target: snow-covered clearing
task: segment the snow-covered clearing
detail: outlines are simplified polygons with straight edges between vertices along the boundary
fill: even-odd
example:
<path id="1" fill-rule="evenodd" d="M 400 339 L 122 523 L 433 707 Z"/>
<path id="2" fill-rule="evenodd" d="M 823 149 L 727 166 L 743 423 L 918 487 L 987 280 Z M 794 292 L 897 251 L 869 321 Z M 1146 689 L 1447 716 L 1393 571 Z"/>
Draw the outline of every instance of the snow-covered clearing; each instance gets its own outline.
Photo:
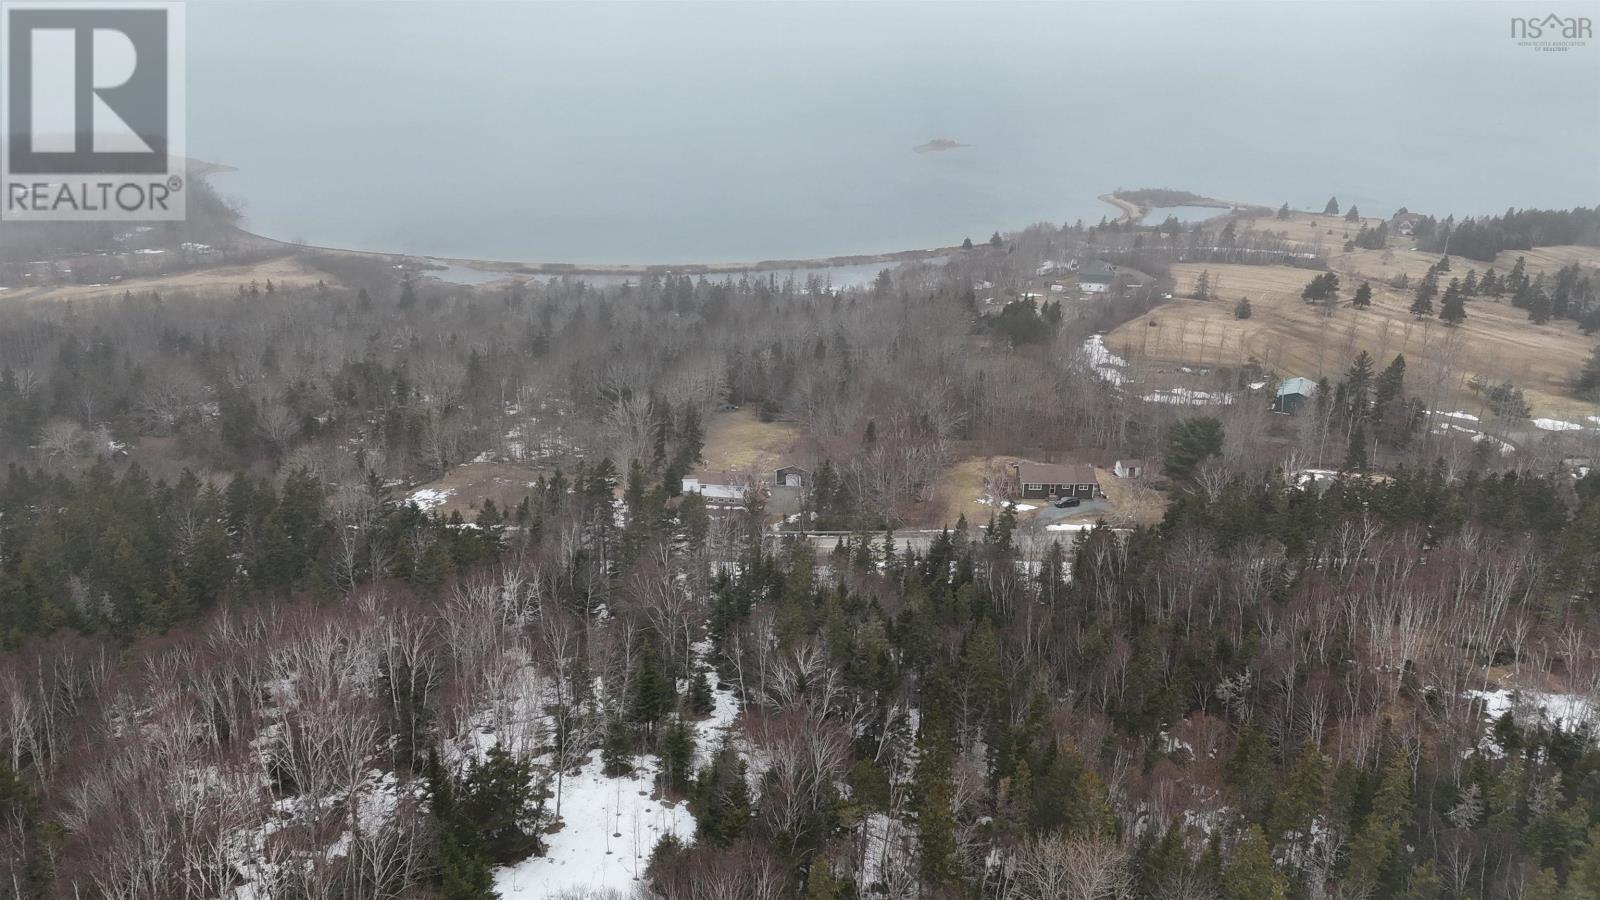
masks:
<path id="1" fill-rule="evenodd" d="M 654 756 L 636 756 L 634 773 L 614 779 L 603 774 L 600 750 L 592 751 L 577 774 L 563 778 L 561 797 L 562 824 L 559 830 L 547 835 L 547 853 L 495 872 L 495 888 L 506 900 L 545 900 L 575 889 L 611 889 L 626 894 L 643 875 L 653 848 L 662 835 L 673 834 L 687 843 L 695 836 L 695 822 L 685 802 L 665 800 L 654 789 L 660 761 Z M 696 724 L 696 767 L 705 765 L 734 727 L 740 706 L 731 688 L 715 690 L 712 715 Z M 694 647 L 698 659 L 709 651 L 709 644 L 702 642 Z M 546 800 L 546 814 L 555 814 L 554 797 Z"/>
<path id="2" fill-rule="evenodd" d="M 578 774 L 564 779 L 562 798 L 563 827 L 549 836 L 547 854 L 495 872 L 495 888 L 502 897 L 541 900 L 575 888 L 609 888 L 625 890 L 642 877 L 655 844 L 664 834 L 673 834 L 687 841 L 694 835 L 695 823 L 686 805 L 660 799 L 653 793 L 657 768 L 652 758 L 640 757 L 634 775 L 618 778 L 603 775 L 600 750 L 593 751 Z"/>
<path id="3" fill-rule="evenodd" d="M 1508 711 L 1512 712 L 1515 720 L 1524 727 L 1543 725 L 1557 728 L 1564 731 L 1575 731 L 1600 725 L 1600 712 L 1593 698 L 1581 695 L 1522 689 L 1501 688 L 1493 690 L 1468 690 L 1466 695 L 1483 703 L 1485 721 L 1491 725 Z M 1485 735 L 1480 742 L 1480 748 L 1491 753 L 1501 752 L 1491 735 Z"/>

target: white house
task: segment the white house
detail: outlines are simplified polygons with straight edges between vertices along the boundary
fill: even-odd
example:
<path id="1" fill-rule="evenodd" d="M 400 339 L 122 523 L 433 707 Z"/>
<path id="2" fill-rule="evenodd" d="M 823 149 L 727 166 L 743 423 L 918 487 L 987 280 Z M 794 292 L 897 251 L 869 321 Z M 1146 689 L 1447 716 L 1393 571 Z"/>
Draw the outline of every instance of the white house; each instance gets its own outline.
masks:
<path id="1" fill-rule="evenodd" d="M 683 478 L 681 484 L 682 493 L 699 493 L 708 500 L 718 500 L 742 502 L 750 489 L 760 487 L 749 478 L 733 473 L 702 473 L 692 474 Z"/>

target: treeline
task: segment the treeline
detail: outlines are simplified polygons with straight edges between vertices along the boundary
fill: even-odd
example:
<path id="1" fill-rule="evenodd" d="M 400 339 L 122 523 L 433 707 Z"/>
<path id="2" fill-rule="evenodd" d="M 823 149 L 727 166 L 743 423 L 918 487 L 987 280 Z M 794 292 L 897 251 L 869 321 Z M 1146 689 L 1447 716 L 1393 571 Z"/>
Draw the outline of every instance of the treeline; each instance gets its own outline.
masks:
<path id="1" fill-rule="evenodd" d="M 1508 250 L 1526 250 L 1541 246 L 1571 245 L 1600 246 L 1600 207 L 1579 207 L 1568 210 L 1509 209 L 1501 216 L 1466 218 L 1458 222 L 1452 217 L 1440 221 L 1430 216 L 1416 223 L 1414 232 L 1420 249 L 1431 252 L 1448 253 L 1482 261 L 1493 261 L 1499 253 Z"/>

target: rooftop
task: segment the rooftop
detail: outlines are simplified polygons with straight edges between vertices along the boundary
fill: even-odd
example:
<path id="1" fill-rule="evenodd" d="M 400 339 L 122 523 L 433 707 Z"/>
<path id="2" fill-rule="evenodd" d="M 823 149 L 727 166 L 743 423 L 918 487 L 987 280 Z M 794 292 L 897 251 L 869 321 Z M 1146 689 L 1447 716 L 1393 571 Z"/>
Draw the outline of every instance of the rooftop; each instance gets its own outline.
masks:
<path id="1" fill-rule="evenodd" d="M 1052 464 L 1028 462 L 1020 462 L 1013 464 L 1017 471 L 1019 482 L 1026 484 L 1094 484 L 1098 482 L 1094 468 L 1084 464 Z"/>
<path id="2" fill-rule="evenodd" d="M 1304 377 L 1295 377 L 1284 380 L 1280 385 L 1276 395 L 1281 396 L 1296 394 L 1309 397 L 1315 394 L 1317 390 L 1317 383 Z"/>

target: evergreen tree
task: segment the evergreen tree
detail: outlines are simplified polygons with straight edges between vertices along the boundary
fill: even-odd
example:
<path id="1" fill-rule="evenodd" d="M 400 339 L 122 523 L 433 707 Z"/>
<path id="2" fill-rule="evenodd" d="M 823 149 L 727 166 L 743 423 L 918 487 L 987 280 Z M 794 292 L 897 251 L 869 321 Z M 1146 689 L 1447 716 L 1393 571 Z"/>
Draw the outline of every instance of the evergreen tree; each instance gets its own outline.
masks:
<path id="1" fill-rule="evenodd" d="M 1340 210 L 1339 202 L 1336 197 L 1330 197 L 1323 211 L 1323 215 L 1337 215 Z"/>
<path id="2" fill-rule="evenodd" d="M 520 760 L 513 756 L 499 743 L 489 749 L 482 760 L 474 762 L 469 768 L 458 802 L 459 813 L 458 828 L 475 831 L 475 843 L 489 862 L 496 865 L 508 865 L 544 851 L 538 822 L 543 804 L 537 798 L 531 760 Z"/>
<path id="3" fill-rule="evenodd" d="M 1248 298 L 1241 297 L 1235 307 L 1234 314 L 1236 319 L 1245 320 L 1251 318 L 1252 312 L 1251 306 Z"/>
<path id="4" fill-rule="evenodd" d="M 1408 759 L 1397 753 L 1388 763 L 1369 812 L 1351 839 L 1347 880 L 1349 887 L 1358 890 L 1372 890 L 1381 893 L 1395 890 L 1406 873 L 1403 834 L 1411 819 L 1411 786 Z"/>
<path id="5" fill-rule="evenodd" d="M 1290 219 L 1291 214 L 1290 207 L 1286 201 L 1280 208 L 1277 213 L 1277 219 L 1282 220 Z"/>
<path id="6" fill-rule="evenodd" d="M 1365 471 L 1369 465 L 1367 445 L 1368 441 L 1367 427 L 1363 421 L 1357 421 L 1350 432 L 1346 456 L 1343 467 L 1345 471 L 1358 472 Z"/>
<path id="7" fill-rule="evenodd" d="M 1436 274 L 1430 272 L 1419 283 L 1412 303 L 1409 310 L 1412 316 L 1419 319 L 1430 316 L 1434 313 L 1433 300 L 1438 291 Z"/>
<path id="8" fill-rule="evenodd" d="M 966 237 L 961 244 L 963 250 L 972 250 L 974 246 L 972 239 L 970 237 Z"/>
<path id="9" fill-rule="evenodd" d="M 960 872 L 955 835 L 955 820 L 950 798 L 951 788 L 947 777 L 941 774 L 932 778 L 925 788 L 925 794 L 918 805 L 917 822 L 919 840 L 918 845 L 918 867 L 924 883 L 935 888 L 951 884 L 958 878 Z"/>
<path id="10" fill-rule="evenodd" d="M 726 847 L 744 834 L 749 825 L 751 806 L 747 777 L 747 767 L 730 744 L 724 743 L 698 777 L 695 787 L 695 801 L 692 811 L 697 821 L 697 835 L 702 836 L 714 846 Z"/>
<path id="11" fill-rule="evenodd" d="M 430 751 L 425 773 L 427 794 L 436 837 L 434 850 L 436 870 L 435 879 L 441 900 L 498 900 L 499 894 L 494 891 L 491 867 L 475 832 L 464 820 L 464 815 L 457 803 L 455 780 L 445 771 L 436 751 Z"/>
<path id="12" fill-rule="evenodd" d="M 1346 221 L 1355 222 L 1360 221 L 1360 215 L 1357 206 L 1352 205 L 1345 216 Z"/>
<path id="13" fill-rule="evenodd" d="M 1221 881 L 1223 900 L 1288 900 L 1287 880 L 1274 866 L 1265 836 L 1258 825 L 1250 825 L 1224 866 Z"/>
<path id="14" fill-rule="evenodd" d="M 996 230 L 989 240 L 990 247 L 998 248 L 1002 246 L 1002 239 L 1000 234 Z"/>
<path id="15" fill-rule="evenodd" d="M 1357 308 L 1365 309 L 1371 307 L 1372 303 L 1373 291 L 1369 282 L 1363 282 L 1357 289 L 1352 299 L 1352 305 Z"/>
<path id="16" fill-rule="evenodd" d="M 1258 816 L 1264 811 L 1273 791 L 1272 774 L 1273 769 L 1271 748 L 1265 733 L 1252 723 L 1241 731 L 1236 746 L 1223 767 L 1224 780 L 1240 799 L 1241 809 L 1252 818 Z"/>
<path id="17" fill-rule="evenodd" d="M 1462 286 L 1458 279 L 1452 279 L 1444 292 L 1438 317 L 1448 325 L 1453 327 L 1458 325 L 1465 320 L 1466 316 Z"/>
<path id="18" fill-rule="evenodd" d="M 1592 352 L 1578 376 L 1576 384 L 1579 391 L 1586 395 L 1592 395 L 1600 390 L 1600 346 L 1597 346 Z"/>
<path id="19" fill-rule="evenodd" d="M 1197 466 L 1206 459 L 1221 454 L 1224 440 L 1224 433 L 1221 420 L 1210 417 L 1198 417 L 1179 421 L 1171 427 L 1168 434 L 1163 462 L 1169 476 L 1180 481 L 1191 478 Z"/>
<path id="20" fill-rule="evenodd" d="M 692 771 L 695 743 L 694 731 L 682 717 L 675 717 L 670 725 L 665 729 L 660 743 L 661 777 L 664 787 L 677 794 L 687 794 L 693 787 Z"/>
<path id="21" fill-rule="evenodd" d="M 1282 790 L 1273 796 L 1271 820 L 1272 837 L 1303 843 L 1310 840 L 1315 817 L 1326 809 L 1329 793 L 1329 763 L 1314 744 L 1308 742 L 1301 750 Z"/>

